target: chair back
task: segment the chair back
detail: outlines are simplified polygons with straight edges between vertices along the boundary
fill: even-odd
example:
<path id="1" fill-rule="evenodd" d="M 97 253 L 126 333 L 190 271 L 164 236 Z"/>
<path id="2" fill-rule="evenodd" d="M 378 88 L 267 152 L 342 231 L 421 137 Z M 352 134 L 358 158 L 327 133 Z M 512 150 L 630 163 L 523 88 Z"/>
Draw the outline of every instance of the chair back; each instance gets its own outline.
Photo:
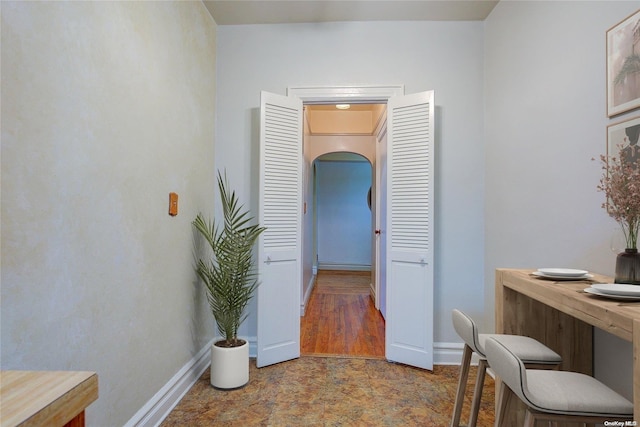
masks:
<path id="1" fill-rule="evenodd" d="M 452 319 L 454 328 L 456 332 L 471 349 L 482 356 L 485 356 L 479 349 L 478 329 L 473 319 L 461 311 L 456 309 L 452 310 Z"/>
<path id="2" fill-rule="evenodd" d="M 487 361 L 495 373 L 522 401 L 527 402 L 528 400 L 525 396 L 527 393 L 526 369 L 523 362 L 503 344 L 492 338 L 488 338 L 484 344 Z"/>

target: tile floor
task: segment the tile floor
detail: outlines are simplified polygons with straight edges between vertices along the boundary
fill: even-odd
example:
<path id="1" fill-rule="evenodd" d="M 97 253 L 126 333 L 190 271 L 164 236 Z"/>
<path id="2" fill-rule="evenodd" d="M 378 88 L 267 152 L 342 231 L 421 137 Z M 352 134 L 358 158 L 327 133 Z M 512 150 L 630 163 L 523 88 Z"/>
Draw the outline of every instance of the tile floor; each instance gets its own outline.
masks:
<path id="1" fill-rule="evenodd" d="M 164 421 L 160 427 L 183 426 L 404 426 L 425 426 L 444 427 L 449 425 L 459 371 L 459 366 L 436 366 L 432 372 L 378 360 L 359 358 L 303 357 L 298 359 L 259 369 L 255 367 L 255 359 L 250 360 L 250 383 L 239 390 L 221 391 L 210 386 L 208 369 Z M 494 424 L 494 381 L 487 375 L 478 427 L 488 427 Z M 462 418 L 463 423 L 467 422 L 475 372 L 472 368 Z"/>

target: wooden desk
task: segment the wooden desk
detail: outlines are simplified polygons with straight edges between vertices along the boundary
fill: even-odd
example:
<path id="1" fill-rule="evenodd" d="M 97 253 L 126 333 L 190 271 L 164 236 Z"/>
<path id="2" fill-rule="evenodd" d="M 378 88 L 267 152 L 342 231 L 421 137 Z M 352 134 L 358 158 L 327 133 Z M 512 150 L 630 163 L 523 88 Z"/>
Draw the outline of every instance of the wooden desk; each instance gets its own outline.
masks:
<path id="1" fill-rule="evenodd" d="M 75 427 L 84 426 L 84 411 L 87 406 L 98 398 L 98 376 L 92 372 L 34 371 L 0 371 L 0 427 L 27 426 L 71 426 Z"/>
<path id="2" fill-rule="evenodd" d="M 593 330 L 594 326 L 633 343 L 633 389 L 634 419 L 640 422 L 640 302 L 629 302 L 609 300 L 584 293 L 583 289 L 594 283 L 613 283 L 613 278 L 595 274 L 591 281 L 569 282 L 557 282 L 539 279 L 530 275 L 534 270 L 497 269 L 495 280 L 495 311 L 496 333 L 515 334 L 529 336 L 544 343 L 562 356 L 563 362 L 561 369 L 584 373 L 589 375 L 593 374 Z M 512 408 L 511 425 L 522 425 L 522 410 Z"/>

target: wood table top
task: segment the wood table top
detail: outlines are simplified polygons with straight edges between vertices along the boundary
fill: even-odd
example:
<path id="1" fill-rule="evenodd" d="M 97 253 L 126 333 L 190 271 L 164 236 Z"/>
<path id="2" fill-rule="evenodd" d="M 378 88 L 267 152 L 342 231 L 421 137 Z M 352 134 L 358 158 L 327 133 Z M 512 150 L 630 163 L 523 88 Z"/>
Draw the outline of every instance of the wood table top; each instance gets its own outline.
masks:
<path id="1" fill-rule="evenodd" d="M 628 341 L 632 341 L 633 331 L 633 322 L 640 320 L 640 302 L 615 300 L 601 297 L 584 292 L 584 289 L 596 283 L 613 283 L 613 278 L 592 272 L 593 278 L 577 281 L 558 281 L 543 279 L 533 276 L 534 269 L 497 269 L 496 274 L 502 275 L 502 285 L 528 296 L 545 304 L 615 335 Z"/>
<path id="2" fill-rule="evenodd" d="M 92 402 L 98 398 L 98 378 L 95 372 L 49 371 L 0 371 L 0 427 L 27 426 L 63 426 L 86 408 Z"/>

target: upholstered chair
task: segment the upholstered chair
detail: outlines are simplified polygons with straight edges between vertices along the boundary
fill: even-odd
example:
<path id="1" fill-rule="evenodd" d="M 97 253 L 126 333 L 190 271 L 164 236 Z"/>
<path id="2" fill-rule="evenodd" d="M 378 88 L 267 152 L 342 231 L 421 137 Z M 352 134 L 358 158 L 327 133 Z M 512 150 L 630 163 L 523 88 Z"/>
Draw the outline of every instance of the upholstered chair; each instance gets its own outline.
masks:
<path id="1" fill-rule="evenodd" d="M 504 389 L 498 402 L 496 413 L 496 426 L 505 425 L 505 410 L 514 394 L 527 406 L 524 427 L 534 427 L 537 420 L 543 420 L 553 422 L 562 421 L 584 423 L 603 423 L 608 420 L 608 426 L 617 421 L 622 425 L 633 418 L 633 404 L 628 400 L 594 378 L 580 373 L 564 371 L 548 371 L 527 369 L 521 359 L 506 345 L 496 339 L 490 338 L 485 343 L 486 357 L 493 371 L 502 381 Z"/>
<path id="2" fill-rule="evenodd" d="M 538 341 L 529 337 L 514 335 L 488 334 L 481 334 L 472 318 L 456 308 L 452 313 L 452 319 L 455 331 L 465 342 L 459 380 L 450 427 L 459 427 L 472 354 L 476 352 L 479 357 L 478 370 L 469 419 L 468 426 L 472 427 L 476 426 L 484 383 L 485 375 L 488 364 L 485 353 L 485 342 L 489 339 L 494 338 L 500 340 L 506 347 L 511 349 L 529 368 L 544 369 L 557 369 L 562 361 L 561 356 Z"/>

